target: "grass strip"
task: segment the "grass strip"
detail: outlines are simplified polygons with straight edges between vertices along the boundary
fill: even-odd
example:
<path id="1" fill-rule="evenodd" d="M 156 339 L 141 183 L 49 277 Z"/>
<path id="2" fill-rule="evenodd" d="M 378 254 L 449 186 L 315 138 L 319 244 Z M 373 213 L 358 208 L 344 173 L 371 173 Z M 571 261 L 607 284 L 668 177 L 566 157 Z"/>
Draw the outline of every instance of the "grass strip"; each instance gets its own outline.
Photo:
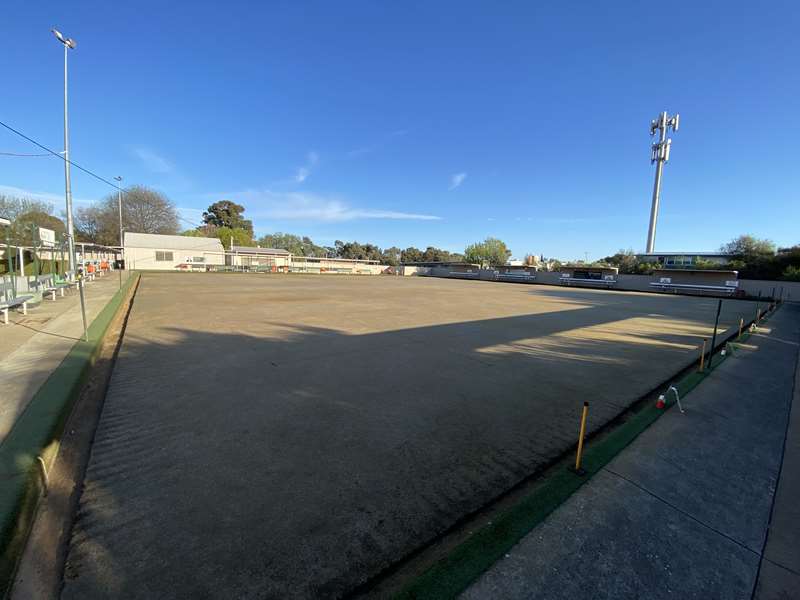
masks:
<path id="1" fill-rule="evenodd" d="M 37 457 L 41 456 L 47 465 L 51 464 L 57 452 L 64 425 L 97 356 L 107 329 L 140 276 L 134 272 L 100 312 L 88 328 L 89 341 L 78 340 L 65 357 L 35 394 L 7 436 L 0 445 L 0 546 L 0 597 L 6 598 L 11 588 L 12 579 L 34 517 L 39 498 L 42 492 L 42 476 Z"/>

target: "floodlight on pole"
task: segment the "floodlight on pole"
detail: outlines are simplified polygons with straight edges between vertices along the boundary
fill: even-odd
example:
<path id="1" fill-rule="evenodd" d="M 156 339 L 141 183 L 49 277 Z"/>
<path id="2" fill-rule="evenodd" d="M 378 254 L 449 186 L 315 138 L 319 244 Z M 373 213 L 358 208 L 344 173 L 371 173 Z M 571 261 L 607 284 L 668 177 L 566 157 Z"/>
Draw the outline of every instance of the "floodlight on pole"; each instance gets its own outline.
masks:
<path id="1" fill-rule="evenodd" d="M 659 131 L 659 141 L 651 145 L 651 164 L 656 162 L 656 169 L 647 242 L 646 253 L 650 254 L 654 252 L 654 247 L 663 169 L 663 165 L 669 160 L 671 145 L 671 140 L 666 137 L 669 127 L 674 132 L 678 132 L 680 117 L 678 113 L 670 117 L 665 110 L 655 119 L 650 122 L 650 134 L 652 138 Z"/>
<path id="2" fill-rule="evenodd" d="M 52 32 L 60 43 L 64 46 L 64 144 L 65 190 L 67 230 L 70 266 L 74 274 L 77 274 L 77 260 L 75 248 L 73 211 L 72 206 L 72 197 L 70 173 L 69 142 L 68 97 L 68 51 L 77 47 L 74 39 L 64 37 L 61 32 L 53 27 Z M 81 278 L 78 283 L 84 331 L 84 337 L 88 342 L 88 329 L 86 319 L 83 283 Z"/>

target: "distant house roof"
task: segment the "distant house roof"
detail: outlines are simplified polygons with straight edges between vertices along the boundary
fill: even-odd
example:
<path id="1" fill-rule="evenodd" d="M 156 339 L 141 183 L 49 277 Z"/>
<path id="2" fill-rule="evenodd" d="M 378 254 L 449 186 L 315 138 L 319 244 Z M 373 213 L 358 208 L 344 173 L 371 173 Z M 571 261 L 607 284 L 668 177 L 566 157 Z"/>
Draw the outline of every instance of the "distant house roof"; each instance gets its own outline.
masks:
<path id="1" fill-rule="evenodd" d="M 124 232 L 124 246 L 126 247 L 179 250 L 186 251 L 199 251 L 224 252 L 221 242 L 218 238 L 210 238 L 175 235 L 148 234 L 144 233 Z"/>
<path id="2" fill-rule="evenodd" d="M 232 246 L 232 251 L 239 254 L 266 255 L 276 255 L 287 256 L 291 253 L 284 249 L 266 248 L 243 246 Z"/>

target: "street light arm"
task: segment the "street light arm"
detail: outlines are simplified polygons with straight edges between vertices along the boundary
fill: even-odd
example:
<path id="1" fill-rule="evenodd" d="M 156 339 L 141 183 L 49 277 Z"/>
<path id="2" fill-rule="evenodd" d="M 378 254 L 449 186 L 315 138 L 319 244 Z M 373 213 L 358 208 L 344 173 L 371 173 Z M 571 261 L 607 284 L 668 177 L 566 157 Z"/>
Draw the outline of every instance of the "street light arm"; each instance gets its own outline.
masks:
<path id="1" fill-rule="evenodd" d="M 76 45 L 76 41 L 70 38 L 65 38 L 62 33 L 58 29 L 52 28 L 51 30 L 57 39 L 63 44 L 71 49 L 75 49 Z"/>

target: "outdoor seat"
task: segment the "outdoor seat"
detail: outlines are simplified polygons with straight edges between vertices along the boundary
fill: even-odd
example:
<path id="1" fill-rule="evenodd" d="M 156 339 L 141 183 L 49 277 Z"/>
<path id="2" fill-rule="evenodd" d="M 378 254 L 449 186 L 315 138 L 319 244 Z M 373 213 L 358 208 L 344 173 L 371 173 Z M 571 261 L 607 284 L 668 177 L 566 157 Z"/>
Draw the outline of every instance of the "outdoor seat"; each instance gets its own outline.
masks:
<path id="1" fill-rule="evenodd" d="M 709 285 L 697 284 L 665 283 L 666 282 L 651 282 L 650 286 L 663 291 L 670 291 L 674 293 L 681 291 L 694 291 L 715 293 L 727 295 L 733 295 L 739 288 L 732 286 Z"/>
<path id="2" fill-rule="evenodd" d="M 32 295 L 14 295 L 14 289 L 12 284 L 3 282 L 0 286 L 0 296 L 2 296 L 2 300 L 0 300 L 0 311 L 3 315 L 3 322 L 6 326 L 9 322 L 8 315 L 9 309 L 18 307 L 22 308 L 23 315 L 27 315 L 27 303 L 34 298 Z"/>
<path id="3" fill-rule="evenodd" d="M 63 288 L 59 288 L 54 285 L 53 275 L 39 275 L 32 281 L 30 283 L 43 297 L 46 295 L 50 295 L 52 301 L 56 301 L 56 292 L 60 292 L 63 297 Z"/>

